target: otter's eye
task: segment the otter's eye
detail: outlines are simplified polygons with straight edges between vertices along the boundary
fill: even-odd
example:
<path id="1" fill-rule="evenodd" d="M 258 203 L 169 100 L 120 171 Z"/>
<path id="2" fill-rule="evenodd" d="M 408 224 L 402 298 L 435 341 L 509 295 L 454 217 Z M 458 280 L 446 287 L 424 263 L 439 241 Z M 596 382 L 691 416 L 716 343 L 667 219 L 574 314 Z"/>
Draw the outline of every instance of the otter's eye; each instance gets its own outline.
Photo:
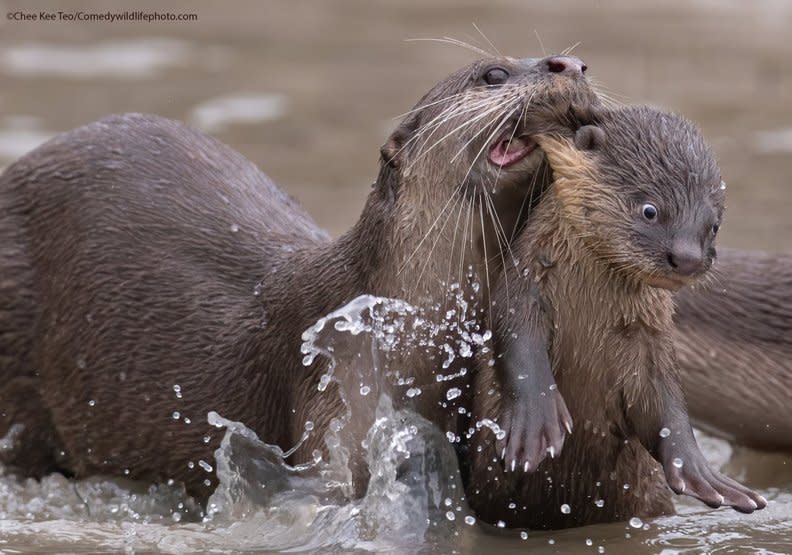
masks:
<path id="1" fill-rule="evenodd" d="M 719 230 L 719 226 L 720 227 L 718 223 L 716 223 L 712 225 L 712 233 L 716 235 Z"/>
<path id="2" fill-rule="evenodd" d="M 491 68 L 484 74 L 483 79 L 487 85 L 499 85 L 505 83 L 509 77 L 509 73 L 505 69 L 501 68 Z"/>
<path id="3" fill-rule="evenodd" d="M 651 203 L 647 203 L 641 206 L 641 212 L 644 218 L 649 221 L 654 221 L 657 217 L 658 211 L 655 205 Z"/>

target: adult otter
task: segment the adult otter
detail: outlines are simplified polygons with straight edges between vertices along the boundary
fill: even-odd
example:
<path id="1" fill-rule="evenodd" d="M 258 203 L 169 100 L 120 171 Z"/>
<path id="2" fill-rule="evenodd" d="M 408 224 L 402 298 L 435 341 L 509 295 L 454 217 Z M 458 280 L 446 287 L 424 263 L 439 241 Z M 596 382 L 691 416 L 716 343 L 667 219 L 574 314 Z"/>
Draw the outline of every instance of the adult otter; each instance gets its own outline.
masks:
<path id="1" fill-rule="evenodd" d="M 720 248 L 714 270 L 715 278 L 707 285 L 681 291 L 676 295 L 675 342 L 685 392 L 694 424 L 706 430 L 750 446 L 768 449 L 792 449 L 792 284 L 792 256 Z"/>
<path id="2" fill-rule="evenodd" d="M 502 384 L 537 383 L 534 373 L 546 374 L 546 397 L 558 397 L 551 372 L 577 426 L 559 455 L 532 473 L 523 472 L 525 457 L 503 467 L 489 431 L 478 436 L 472 455 L 472 476 L 468 494 L 472 507 L 487 521 L 532 528 L 557 528 L 672 513 L 673 507 L 666 481 L 675 492 L 693 496 L 714 507 L 729 505 L 744 513 L 766 506 L 764 498 L 709 468 L 693 436 L 678 376 L 673 347 L 673 292 L 708 270 L 715 255 L 714 241 L 721 218 L 724 196 L 721 178 L 712 154 L 697 130 L 683 118 L 641 107 L 599 113 L 596 126 L 581 126 L 574 139 L 552 134 L 535 137 L 545 151 L 555 178 L 513 246 L 522 268 L 508 268 L 501 278 L 510 277 L 511 296 L 498 302 L 503 355 L 498 370 L 481 369 L 477 377 L 475 416 L 480 419 L 515 409 L 523 397 L 497 396 Z M 549 344 L 549 358 L 542 367 L 522 344 Z"/>
<path id="3" fill-rule="evenodd" d="M 145 115 L 114 116 L 56 137 L 10 166 L 0 178 L 0 266 L 4 271 L 0 287 L 0 438 L 8 432 L 16 448 L 1 453 L 3 461 L 35 477 L 57 466 L 79 475 L 99 473 L 149 480 L 175 479 L 184 482 L 191 494 L 204 499 L 216 483 L 208 465 L 220 435 L 205 422 L 209 409 L 246 424 L 265 441 L 288 448 L 299 441 L 309 420 L 315 430 L 295 455 L 300 462 L 322 447 L 329 421 L 345 409 L 337 395 L 316 390 L 326 363 L 318 360 L 309 368 L 301 367 L 300 336 L 319 317 L 365 293 L 402 298 L 419 307 L 447 303 L 448 281 L 458 279 L 476 304 L 486 303 L 487 289 L 465 282 L 455 271 L 472 269 L 475 281 L 490 282 L 503 239 L 489 213 L 496 212 L 505 230 L 514 227 L 533 181 L 542 185 L 542 154 L 528 137 L 532 121 L 545 111 L 562 110 L 568 102 L 596 103 L 577 57 L 554 56 L 540 59 L 497 58 L 475 62 L 439 83 L 417 104 L 382 148 L 380 173 L 357 225 L 333 242 L 296 202 L 283 193 L 253 165 L 231 149 L 176 122 Z M 419 398 L 424 415 L 438 423 L 448 418 L 429 391 Z M 440 363 L 414 357 L 412 372 L 430 378 Z M 444 224 L 464 215 L 467 232 L 458 234 Z M 359 464 L 355 473 L 358 493 L 367 479 Z M 367 422 L 353 422 L 358 434 L 366 433 Z"/>

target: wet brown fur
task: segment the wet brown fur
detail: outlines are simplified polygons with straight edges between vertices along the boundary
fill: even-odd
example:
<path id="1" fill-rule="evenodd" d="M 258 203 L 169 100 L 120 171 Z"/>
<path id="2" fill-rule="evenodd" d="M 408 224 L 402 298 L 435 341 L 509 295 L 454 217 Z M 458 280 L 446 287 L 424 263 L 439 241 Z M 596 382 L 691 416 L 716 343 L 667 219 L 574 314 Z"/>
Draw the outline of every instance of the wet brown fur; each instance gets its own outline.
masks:
<path id="1" fill-rule="evenodd" d="M 667 188 L 658 180 L 641 180 L 639 171 L 620 180 L 607 172 L 611 160 L 579 150 L 567 136 L 545 136 L 540 141 L 554 172 L 554 185 L 548 189 L 513 246 L 525 274 L 511 300 L 497 295 L 502 315 L 501 337 L 519 331 L 513 342 L 540 330 L 550 330 L 546 338 L 556 383 L 576 425 L 556 459 L 547 458 L 534 473 L 505 465 L 489 430 L 474 436 L 468 492 L 471 505 L 480 517 L 489 522 L 529 528 L 560 528 L 673 513 L 669 483 L 677 493 L 696 491 L 699 498 L 714 507 L 725 502 L 747 513 L 766 504 L 758 495 L 708 469 L 690 430 L 673 344 L 674 330 L 672 292 L 648 285 L 660 269 L 650 247 L 636 249 L 632 191 L 643 186 L 663 205 L 681 209 L 670 221 L 703 229 L 702 250 L 712 256 L 712 236 L 705 235 L 723 207 L 719 175 L 708 149 L 688 124 L 645 109 L 632 109 L 621 126 L 642 120 L 634 135 L 605 134 L 610 154 L 619 153 L 622 141 L 650 141 L 643 149 L 633 149 L 632 163 L 649 147 L 659 158 L 647 157 L 647 171 L 659 170 L 673 151 L 659 134 L 646 139 L 641 130 L 662 128 L 682 144 L 681 164 L 665 166 L 678 172 Z M 476 376 L 474 417 L 497 420 L 502 410 L 503 382 L 494 368 L 481 368 Z M 538 288 L 541 314 L 532 303 L 532 288 Z M 652 237 L 663 238 L 662 228 L 647 228 Z M 677 457 L 686 462 L 683 468 L 671 464 Z M 667 439 L 658 432 L 667 426 L 671 431 Z M 704 256 L 702 269 L 712 263 Z"/>
<path id="2" fill-rule="evenodd" d="M 535 474 L 506 473 L 490 441 L 482 440 L 482 451 L 473 453 L 472 467 L 482 474 L 471 481 L 477 484 L 469 494 L 474 509 L 487 521 L 503 520 L 507 525 L 534 528 L 556 528 L 668 513 L 674 511 L 661 467 L 632 435 L 624 414 L 627 407 L 654 401 L 646 392 L 651 386 L 643 368 L 670 365 L 672 358 L 667 338 L 672 322 L 671 294 L 612 274 L 591 252 L 573 222 L 582 217 L 582 208 L 596 202 L 598 210 L 619 211 L 619 205 L 601 193 L 600 178 L 589 157 L 573 148 L 566 139 L 543 139 L 542 144 L 557 177 L 554 186 L 548 190 L 514 247 L 524 265 L 530 266 L 541 286 L 543 304 L 553 333 L 549 348 L 557 382 L 575 423 L 575 430 L 566 441 L 561 458 L 546 460 Z M 476 387 L 482 405 L 475 408 L 477 415 L 497 415 L 500 383 L 491 373 L 479 371 Z M 570 505 L 570 514 L 561 513 L 562 504 Z M 607 500 L 603 508 L 596 507 L 595 500 Z M 614 310 L 602 310 L 608 306 L 619 307 Z"/>

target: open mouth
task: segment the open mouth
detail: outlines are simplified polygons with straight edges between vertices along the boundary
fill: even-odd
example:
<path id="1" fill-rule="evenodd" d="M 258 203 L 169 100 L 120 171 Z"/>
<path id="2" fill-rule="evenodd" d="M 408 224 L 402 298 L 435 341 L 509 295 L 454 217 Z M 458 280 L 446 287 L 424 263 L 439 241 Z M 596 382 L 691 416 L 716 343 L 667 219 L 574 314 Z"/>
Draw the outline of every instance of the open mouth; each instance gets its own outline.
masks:
<path id="1" fill-rule="evenodd" d="M 539 146 L 526 134 L 515 136 L 514 132 L 510 131 L 499 138 L 495 143 L 490 146 L 488 154 L 488 159 L 494 164 L 503 168 L 511 166 L 530 155 Z"/>

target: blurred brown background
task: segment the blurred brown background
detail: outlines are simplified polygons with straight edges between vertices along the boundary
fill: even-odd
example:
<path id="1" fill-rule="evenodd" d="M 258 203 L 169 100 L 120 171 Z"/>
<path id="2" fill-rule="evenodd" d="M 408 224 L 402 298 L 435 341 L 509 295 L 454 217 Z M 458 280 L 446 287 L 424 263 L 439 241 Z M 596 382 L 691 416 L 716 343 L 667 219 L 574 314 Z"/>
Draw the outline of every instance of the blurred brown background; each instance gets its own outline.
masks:
<path id="1" fill-rule="evenodd" d="M 792 2 L 781 0 L 682 0 L 577 2 L 570 0 L 502 0 L 489 2 L 445 0 L 362 1 L 160 2 L 126 4 L 80 0 L 45 2 L 0 1 L 0 168 L 52 135 L 114 112 L 145 111 L 183 120 L 204 129 L 244 153 L 307 206 L 319 223 L 338 235 L 355 221 L 375 174 L 379 147 L 398 115 L 408 110 L 433 83 L 476 57 L 462 48 L 431 42 L 408 42 L 404 39 L 451 36 L 491 48 L 472 26 L 475 22 L 502 53 L 514 56 L 537 56 L 579 44 L 573 52 L 588 63 L 590 75 L 620 101 L 652 103 L 676 110 L 699 122 L 718 154 L 729 189 L 729 208 L 721 242 L 734 246 L 792 251 L 792 68 Z M 197 14 L 198 22 L 53 22 L 9 20 L 8 13 L 40 11 L 93 12 L 136 10 Z"/>

